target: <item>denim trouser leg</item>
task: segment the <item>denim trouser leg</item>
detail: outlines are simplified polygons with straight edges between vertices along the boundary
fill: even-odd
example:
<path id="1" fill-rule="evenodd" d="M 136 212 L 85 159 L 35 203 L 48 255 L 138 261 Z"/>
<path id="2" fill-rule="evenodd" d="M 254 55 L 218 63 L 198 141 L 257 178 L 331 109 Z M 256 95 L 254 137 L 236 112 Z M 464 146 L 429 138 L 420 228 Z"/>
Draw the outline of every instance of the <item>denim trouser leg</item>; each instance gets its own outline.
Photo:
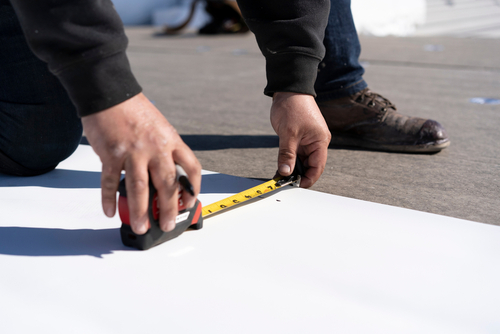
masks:
<path id="1" fill-rule="evenodd" d="M 16 16 L 8 0 L 0 0 L 0 172 L 17 175 L 35 175 L 49 171 L 56 167 L 58 163 L 68 157 L 78 146 L 82 132 L 82 126 L 75 109 L 66 92 L 56 77 L 49 72 L 45 63 L 34 56 L 27 44 Z"/>
<path id="2" fill-rule="evenodd" d="M 320 64 L 315 87 L 318 102 L 348 96 L 356 93 L 367 87 L 366 83 L 363 79 L 364 70 L 358 60 L 361 50 L 359 41 L 352 17 L 350 0 L 331 0 L 331 9 L 325 34 L 324 43 L 326 50 L 326 54 L 324 59 Z"/>

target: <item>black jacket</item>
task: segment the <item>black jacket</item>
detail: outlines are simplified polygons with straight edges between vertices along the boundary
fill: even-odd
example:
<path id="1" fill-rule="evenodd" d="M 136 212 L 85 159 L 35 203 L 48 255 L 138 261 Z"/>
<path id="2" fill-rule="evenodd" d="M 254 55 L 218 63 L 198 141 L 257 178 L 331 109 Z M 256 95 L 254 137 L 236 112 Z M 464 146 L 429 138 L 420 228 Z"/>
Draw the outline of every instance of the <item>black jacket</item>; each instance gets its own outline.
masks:
<path id="1" fill-rule="evenodd" d="M 125 52 L 128 41 L 123 29 L 123 25 L 110 0 L 10 0 L 20 21 L 27 40 L 33 52 L 41 59 L 47 63 L 50 71 L 59 78 L 77 109 L 81 117 L 106 109 L 124 101 L 139 93 L 141 89 L 132 73 Z M 297 92 L 315 95 L 314 88 L 318 65 L 324 55 L 323 37 L 329 10 L 329 0 L 239 0 L 238 2 L 247 23 L 256 36 L 260 48 L 265 57 L 268 83 L 264 93 L 271 96 L 274 92 L 281 91 Z"/>

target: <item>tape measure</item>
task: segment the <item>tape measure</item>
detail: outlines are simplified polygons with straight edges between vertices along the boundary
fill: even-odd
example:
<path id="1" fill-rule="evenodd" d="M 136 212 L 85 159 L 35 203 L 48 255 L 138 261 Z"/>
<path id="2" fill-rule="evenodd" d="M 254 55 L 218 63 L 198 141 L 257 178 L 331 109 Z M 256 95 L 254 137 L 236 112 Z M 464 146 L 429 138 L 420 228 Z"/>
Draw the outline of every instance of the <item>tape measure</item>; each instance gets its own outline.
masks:
<path id="1" fill-rule="evenodd" d="M 197 230 L 203 228 L 203 219 L 217 213 L 276 190 L 289 185 L 300 186 L 301 176 L 304 175 L 302 165 L 298 158 L 296 164 L 293 174 L 287 177 L 279 176 L 271 180 L 259 185 L 206 206 L 202 207 L 200 202 L 197 200 L 194 207 L 189 209 L 185 208 L 182 199 L 182 190 L 179 191 L 179 213 L 176 220 L 176 227 L 171 232 L 163 232 L 159 226 L 159 210 L 156 190 L 150 179 L 149 188 L 149 196 L 148 215 L 150 223 L 148 231 L 142 235 L 138 235 L 133 232 L 130 225 L 128 204 L 125 183 L 125 179 L 121 180 L 119 188 L 119 214 L 122 221 L 122 226 L 120 230 L 123 243 L 127 246 L 145 250 L 177 237 L 189 228 Z"/>
<path id="2" fill-rule="evenodd" d="M 223 210 L 230 208 L 247 201 L 273 191 L 284 186 L 291 184 L 296 185 L 300 185 L 300 175 L 296 177 L 295 176 L 286 178 L 281 177 L 273 179 L 269 181 L 244 191 L 214 203 L 207 205 L 202 208 L 202 217 L 205 218 L 213 214 L 218 213 Z"/>
<path id="3" fill-rule="evenodd" d="M 305 174 L 304 168 L 298 156 L 296 159 L 294 171 L 290 176 L 285 177 L 278 175 L 271 180 L 259 185 L 219 201 L 208 205 L 202 208 L 202 217 L 204 218 L 232 207 L 249 200 L 273 191 L 288 185 L 300 186 L 301 177 Z"/>

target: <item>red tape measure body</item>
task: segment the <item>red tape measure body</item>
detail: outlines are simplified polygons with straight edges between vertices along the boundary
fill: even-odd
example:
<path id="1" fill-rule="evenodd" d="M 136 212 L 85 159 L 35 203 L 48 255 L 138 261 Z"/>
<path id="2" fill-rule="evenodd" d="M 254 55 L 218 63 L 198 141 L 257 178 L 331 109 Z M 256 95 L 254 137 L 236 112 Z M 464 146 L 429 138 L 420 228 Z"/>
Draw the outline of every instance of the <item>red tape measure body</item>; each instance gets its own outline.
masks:
<path id="1" fill-rule="evenodd" d="M 186 208 L 182 199 L 182 195 L 183 191 L 179 191 L 178 200 L 179 213 L 176 219 L 176 227 L 171 232 L 163 232 L 159 226 L 159 215 L 158 198 L 156 190 L 150 181 L 149 187 L 150 191 L 149 196 L 148 214 L 150 223 L 148 227 L 148 231 L 142 235 L 138 235 L 133 232 L 130 225 L 130 218 L 124 178 L 120 183 L 119 190 L 118 211 L 122 222 L 121 231 L 122 242 L 127 246 L 137 248 L 143 250 L 147 249 L 172 239 L 180 235 L 188 228 L 197 230 L 202 228 L 203 224 L 203 219 L 201 214 L 202 210 L 201 202 L 197 200 L 194 206 L 189 209 Z"/>

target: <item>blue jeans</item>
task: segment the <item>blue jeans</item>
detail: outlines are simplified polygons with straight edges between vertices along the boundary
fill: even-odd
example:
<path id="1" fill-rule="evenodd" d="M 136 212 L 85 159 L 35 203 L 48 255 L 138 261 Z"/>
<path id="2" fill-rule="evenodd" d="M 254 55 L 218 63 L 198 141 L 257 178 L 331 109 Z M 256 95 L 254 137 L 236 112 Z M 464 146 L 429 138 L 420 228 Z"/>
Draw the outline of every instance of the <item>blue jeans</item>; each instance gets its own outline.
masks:
<path id="1" fill-rule="evenodd" d="M 364 69 L 359 63 L 359 57 L 361 50 L 359 41 L 352 17 L 350 0 L 331 0 L 331 8 L 327 27 L 325 33 L 324 44 L 326 48 L 326 53 L 325 57 L 319 66 L 317 79 L 315 84 L 315 88 L 317 95 L 316 101 L 322 101 L 344 97 L 355 94 L 368 86 L 363 79 Z"/>
<path id="2" fill-rule="evenodd" d="M 75 109 L 66 92 L 57 78 L 48 71 L 47 65 L 33 55 L 27 44 L 16 16 L 8 0 L 0 0 L 0 172 L 15 175 L 38 175 L 54 169 L 58 163 L 72 154 L 79 144 L 82 133 L 82 126 Z"/>

